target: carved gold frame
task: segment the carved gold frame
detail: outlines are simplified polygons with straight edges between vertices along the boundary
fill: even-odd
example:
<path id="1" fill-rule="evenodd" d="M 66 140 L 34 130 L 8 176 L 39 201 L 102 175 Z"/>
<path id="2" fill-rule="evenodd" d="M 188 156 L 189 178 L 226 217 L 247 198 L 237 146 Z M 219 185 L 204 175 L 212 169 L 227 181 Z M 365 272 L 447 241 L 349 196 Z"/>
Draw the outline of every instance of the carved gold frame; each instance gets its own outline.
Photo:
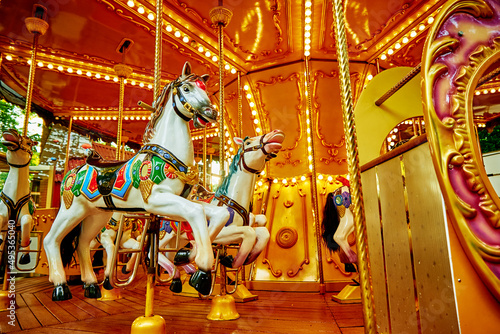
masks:
<path id="1" fill-rule="evenodd" d="M 482 163 L 482 156 L 476 135 L 473 117 L 473 98 L 475 89 L 483 74 L 496 62 L 500 59 L 500 32 L 489 33 L 500 30 L 500 21 L 489 1 L 475 0 L 451 1 L 444 5 L 428 35 L 424 48 L 422 60 L 422 94 L 427 134 L 435 168 L 449 216 L 463 248 L 476 271 L 495 298 L 500 302 L 500 277 L 495 272 L 500 272 L 500 200 L 489 181 Z M 463 29 L 472 23 L 472 17 L 490 30 L 485 38 L 479 33 Z"/>

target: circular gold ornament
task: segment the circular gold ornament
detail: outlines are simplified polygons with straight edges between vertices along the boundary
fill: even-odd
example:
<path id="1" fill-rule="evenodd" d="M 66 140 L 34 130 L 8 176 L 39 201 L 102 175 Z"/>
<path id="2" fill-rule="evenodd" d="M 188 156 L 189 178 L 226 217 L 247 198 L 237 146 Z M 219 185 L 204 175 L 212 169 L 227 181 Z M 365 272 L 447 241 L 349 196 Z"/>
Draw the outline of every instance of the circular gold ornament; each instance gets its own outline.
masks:
<path id="1" fill-rule="evenodd" d="M 277 232 L 276 239 L 277 244 L 282 248 L 286 248 L 284 249 L 290 248 L 295 245 L 298 239 L 298 234 L 296 230 L 294 228 L 290 227 L 283 227 Z"/>

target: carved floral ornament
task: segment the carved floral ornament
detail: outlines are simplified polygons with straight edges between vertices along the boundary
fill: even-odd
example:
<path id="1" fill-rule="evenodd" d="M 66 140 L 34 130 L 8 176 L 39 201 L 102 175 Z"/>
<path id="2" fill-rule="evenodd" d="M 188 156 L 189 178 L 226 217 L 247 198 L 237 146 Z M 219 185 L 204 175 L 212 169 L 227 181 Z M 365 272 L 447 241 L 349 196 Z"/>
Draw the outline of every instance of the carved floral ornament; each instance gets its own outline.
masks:
<path id="1" fill-rule="evenodd" d="M 452 223 L 462 245 L 476 271 L 495 298 L 500 301 L 500 200 L 488 179 L 482 163 L 482 155 L 475 134 L 472 103 L 475 89 L 481 77 L 497 66 L 490 67 L 500 59 L 500 6 L 492 1 L 451 1 L 445 4 L 429 34 L 424 49 L 422 60 L 422 73 L 423 77 L 422 94 L 424 106 L 424 114 L 434 165 Z"/>

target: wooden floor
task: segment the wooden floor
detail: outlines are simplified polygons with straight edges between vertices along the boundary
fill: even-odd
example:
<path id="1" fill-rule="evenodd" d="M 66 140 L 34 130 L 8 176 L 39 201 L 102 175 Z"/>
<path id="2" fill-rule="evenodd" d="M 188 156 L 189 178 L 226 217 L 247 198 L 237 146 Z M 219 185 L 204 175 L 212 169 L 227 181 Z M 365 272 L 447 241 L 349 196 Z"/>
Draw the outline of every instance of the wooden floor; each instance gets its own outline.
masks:
<path id="1" fill-rule="evenodd" d="M 340 304 L 331 300 L 331 292 L 324 295 L 316 293 L 257 291 L 251 291 L 259 296 L 258 300 L 235 304 L 241 318 L 231 321 L 212 321 L 205 319 L 211 308 L 211 301 L 188 297 L 174 296 L 166 286 L 155 287 L 154 313 L 163 317 L 167 325 L 167 333 L 327 333 L 364 334 L 361 304 Z M 101 301 L 85 298 L 81 285 L 69 286 L 74 297 L 69 301 L 55 302 L 51 301 L 52 287 L 47 277 L 20 278 L 16 283 L 17 302 L 19 307 L 16 311 L 16 326 L 8 325 L 7 311 L 0 312 L 0 333 L 22 332 L 27 333 L 48 333 L 52 334 L 69 333 L 77 334 L 92 333 L 130 333 L 132 322 L 144 313 L 145 287 L 145 276 L 139 277 L 133 284 L 122 291 L 122 298 L 115 301 Z"/>

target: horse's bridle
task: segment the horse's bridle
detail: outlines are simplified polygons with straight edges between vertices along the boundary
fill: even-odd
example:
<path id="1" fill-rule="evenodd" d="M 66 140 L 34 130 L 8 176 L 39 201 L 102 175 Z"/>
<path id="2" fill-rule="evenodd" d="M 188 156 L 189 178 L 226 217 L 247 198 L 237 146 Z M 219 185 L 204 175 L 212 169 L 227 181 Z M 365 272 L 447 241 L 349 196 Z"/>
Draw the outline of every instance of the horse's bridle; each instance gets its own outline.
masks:
<path id="1" fill-rule="evenodd" d="M 189 76 L 181 82 L 178 78 L 172 82 L 173 89 L 172 90 L 172 106 L 176 114 L 182 119 L 187 122 L 191 120 L 195 115 L 204 119 L 200 114 L 197 109 L 193 108 L 193 107 L 187 100 L 179 87 L 187 80 L 191 81 L 202 80 L 202 78 L 195 76 Z M 189 117 L 180 112 L 178 108 L 175 99 L 175 95 L 181 103 L 183 108 L 193 115 Z"/>
<path id="2" fill-rule="evenodd" d="M 16 152 L 16 151 L 20 150 L 24 151 L 28 153 L 30 157 L 27 163 L 25 164 L 19 165 L 21 164 L 14 164 L 7 161 L 8 165 L 15 168 L 22 168 L 27 166 L 30 164 L 33 153 L 30 146 L 30 148 L 26 147 L 30 145 L 24 145 L 18 142 L 15 149 L 11 149 L 9 145 L 7 148 L 8 150 L 12 152 Z M 20 140 L 22 141 L 22 137 Z"/>
<path id="3" fill-rule="evenodd" d="M 273 158 L 274 158 L 278 155 L 274 153 L 270 153 L 265 150 L 265 146 L 271 142 L 264 142 L 264 137 L 267 135 L 263 135 L 260 137 L 260 141 L 258 145 L 247 148 L 245 148 L 245 141 L 250 137 L 246 137 L 243 141 L 242 149 L 243 151 L 240 157 L 238 164 L 240 165 L 240 170 L 242 165 L 246 171 L 255 174 L 261 173 L 258 170 L 251 168 L 245 163 L 244 156 L 245 153 L 260 150 L 263 152 L 266 157 L 265 160 L 268 161 Z"/>

